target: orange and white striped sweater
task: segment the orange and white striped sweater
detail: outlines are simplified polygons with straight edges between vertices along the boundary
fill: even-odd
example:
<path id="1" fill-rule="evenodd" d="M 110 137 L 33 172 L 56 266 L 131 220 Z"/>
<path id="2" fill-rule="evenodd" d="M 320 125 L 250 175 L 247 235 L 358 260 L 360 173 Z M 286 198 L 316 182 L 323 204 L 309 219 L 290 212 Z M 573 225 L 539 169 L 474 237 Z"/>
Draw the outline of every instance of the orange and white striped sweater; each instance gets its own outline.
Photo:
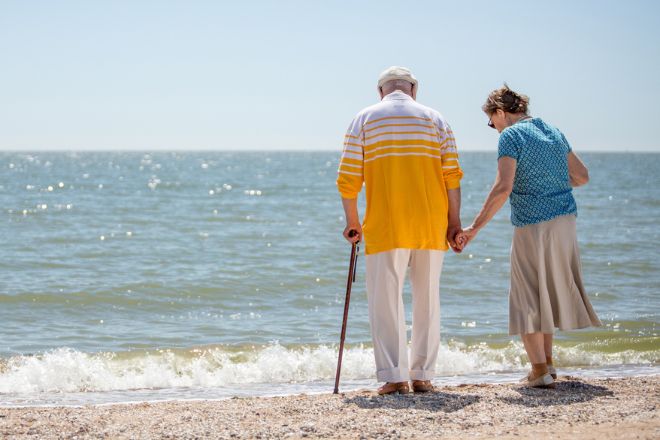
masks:
<path id="1" fill-rule="evenodd" d="M 459 165 L 456 144 L 451 129 L 440 113 L 419 103 L 399 90 L 384 97 L 382 101 L 361 111 L 353 120 L 345 136 L 344 147 L 338 171 L 337 186 L 343 198 L 352 199 L 357 197 L 364 183 L 366 190 L 366 211 L 363 223 L 363 233 L 367 255 L 398 248 L 447 250 L 446 232 L 448 221 L 448 205 L 447 190 L 459 188 L 463 172 Z"/>

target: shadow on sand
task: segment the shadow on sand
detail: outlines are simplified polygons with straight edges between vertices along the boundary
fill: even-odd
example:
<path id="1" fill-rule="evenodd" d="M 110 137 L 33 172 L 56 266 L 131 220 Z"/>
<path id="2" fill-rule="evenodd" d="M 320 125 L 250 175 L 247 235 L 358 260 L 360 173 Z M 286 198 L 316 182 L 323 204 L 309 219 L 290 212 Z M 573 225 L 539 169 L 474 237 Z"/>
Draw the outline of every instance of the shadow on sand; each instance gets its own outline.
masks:
<path id="1" fill-rule="evenodd" d="M 516 397 L 499 397 L 500 400 L 509 404 L 515 404 L 530 407 L 534 407 L 558 405 L 566 405 L 588 401 L 598 397 L 611 396 L 615 394 L 604 386 L 593 385 L 582 382 L 575 378 L 567 376 L 556 381 L 556 389 L 546 389 L 530 388 L 522 386 L 515 389 L 520 395 Z"/>
<path id="2" fill-rule="evenodd" d="M 411 409 L 450 413 L 462 409 L 479 401 L 480 397 L 476 395 L 457 394 L 453 394 L 442 392 L 431 392 L 429 393 L 412 393 L 405 395 L 394 395 L 380 396 L 371 394 L 364 396 L 356 396 L 344 399 L 344 402 L 348 404 L 354 404 L 361 408 L 370 409 L 386 408 L 389 409 Z"/>

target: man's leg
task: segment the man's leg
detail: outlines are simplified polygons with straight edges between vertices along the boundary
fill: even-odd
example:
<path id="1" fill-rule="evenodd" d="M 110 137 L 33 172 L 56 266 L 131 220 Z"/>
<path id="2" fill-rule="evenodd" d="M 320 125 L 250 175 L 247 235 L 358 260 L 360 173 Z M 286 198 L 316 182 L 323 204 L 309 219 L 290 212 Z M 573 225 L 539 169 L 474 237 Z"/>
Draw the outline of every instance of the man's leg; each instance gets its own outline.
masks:
<path id="1" fill-rule="evenodd" d="M 411 250 L 403 249 L 395 249 L 390 251 L 373 254 L 366 256 L 368 306 L 370 323 L 373 341 L 378 381 L 387 382 L 403 382 L 409 380 L 409 367 L 407 353 L 407 345 L 404 308 L 402 296 L 403 284 Z"/>
<path id="2" fill-rule="evenodd" d="M 413 250 L 410 265 L 410 277 L 412 286 L 413 318 L 411 364 L 411 370 L 410 375 L 413 380 L 431 380 L 435 373 L 435 369 L 440 343 L 440 301 L 439 294 L 440 276 L 445 252 L 437 250 Z"/>

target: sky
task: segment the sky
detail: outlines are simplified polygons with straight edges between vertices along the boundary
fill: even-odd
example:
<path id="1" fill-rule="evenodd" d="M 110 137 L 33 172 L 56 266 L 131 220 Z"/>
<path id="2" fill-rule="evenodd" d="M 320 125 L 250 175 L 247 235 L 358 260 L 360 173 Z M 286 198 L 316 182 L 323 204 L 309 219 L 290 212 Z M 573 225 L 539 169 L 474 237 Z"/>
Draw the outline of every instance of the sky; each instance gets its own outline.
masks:
<path id="1" fill-rule="evenodd" d="M 563 130 L 575 151 L 660 151 L 660 141 L 655 128 L 660 122 L 660 1 L 430 1 L 426 2 L 354 1 L 143 1 L 139 0 L 51 1 L 0 1 L 0 150 L 24 151 L 65 150 L 340 150 L 344 133 L 355 113 L 379 100 L 375 85 L 380 72 L 390 65 L 408 66 L 419 80 L 418 101 L 440 111 L 452 126 L 460 150 L 496 150 L 497 138 L 480 109 L 489 92 L 507 82 L 512 89 L 530 95 L 530 112 Z"/>

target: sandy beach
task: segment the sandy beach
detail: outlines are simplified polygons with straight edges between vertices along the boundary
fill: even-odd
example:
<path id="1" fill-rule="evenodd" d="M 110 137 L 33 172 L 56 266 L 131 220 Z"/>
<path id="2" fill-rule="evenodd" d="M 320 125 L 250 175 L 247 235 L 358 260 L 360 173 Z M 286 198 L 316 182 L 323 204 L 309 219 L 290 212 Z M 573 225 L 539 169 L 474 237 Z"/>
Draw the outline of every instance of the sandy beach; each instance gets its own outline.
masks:
<path id="1" fill-rule="evenodd" d="M 586 439 L 659 438 L 660 434 L 658 376 L 611 379 L 582 379 L 563 375 L 554 390 L 527 389 L 518 384 L 488 385 L 469 385 L 438 388 L 434 393 L 399 396 L 377 396 L 372 389 L 342 394 L 304 395 L 264 398 L 238 398 L 216 401 L 182 401 L 76 407 L 0 408 L 0 438 L 175 438 L 179 439 L 210 438 L 532 438 Z"/>

